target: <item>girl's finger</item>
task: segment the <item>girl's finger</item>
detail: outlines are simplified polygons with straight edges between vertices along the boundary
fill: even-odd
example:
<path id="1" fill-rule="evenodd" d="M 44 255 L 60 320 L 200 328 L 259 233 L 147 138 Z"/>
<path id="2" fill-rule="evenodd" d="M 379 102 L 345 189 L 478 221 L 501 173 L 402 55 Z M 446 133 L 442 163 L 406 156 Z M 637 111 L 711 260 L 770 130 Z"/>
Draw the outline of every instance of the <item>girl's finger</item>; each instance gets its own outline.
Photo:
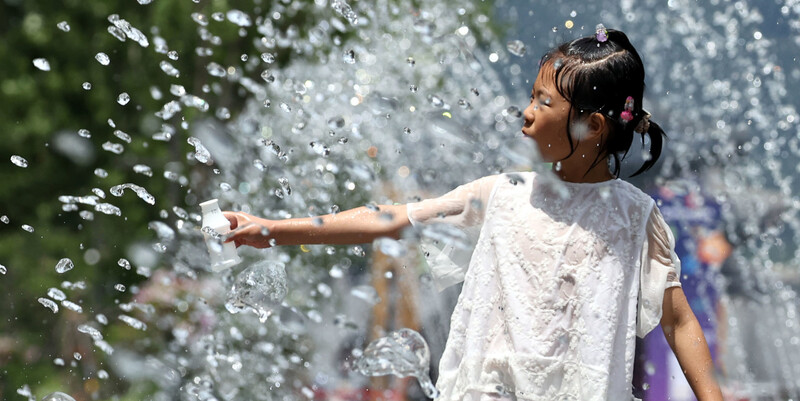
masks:
<path id="1" fill-rule="evenodd" d="M 230 224 L 230 227 L 232 230 L 237 228 L 238 226 L 238 219 L 235 213 L 231 212 L 223 212 L 223 214 L 228 220 Z"/>

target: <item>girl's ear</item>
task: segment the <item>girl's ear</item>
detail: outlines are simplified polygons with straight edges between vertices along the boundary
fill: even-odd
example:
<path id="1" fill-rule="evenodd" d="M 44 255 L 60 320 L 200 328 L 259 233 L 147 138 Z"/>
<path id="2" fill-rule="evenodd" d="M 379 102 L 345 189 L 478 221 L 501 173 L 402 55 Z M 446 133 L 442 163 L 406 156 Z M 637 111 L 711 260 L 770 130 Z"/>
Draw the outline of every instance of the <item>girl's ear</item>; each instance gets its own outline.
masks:
<path id="1" fill-rule="evenodd" d="M 586 134 L 586 139 L 598 139 L 607 136 L 609 127 L 605 116 L 600 113 L 592 113 L 587 120 L 587 125 L 588 131 Z"/>

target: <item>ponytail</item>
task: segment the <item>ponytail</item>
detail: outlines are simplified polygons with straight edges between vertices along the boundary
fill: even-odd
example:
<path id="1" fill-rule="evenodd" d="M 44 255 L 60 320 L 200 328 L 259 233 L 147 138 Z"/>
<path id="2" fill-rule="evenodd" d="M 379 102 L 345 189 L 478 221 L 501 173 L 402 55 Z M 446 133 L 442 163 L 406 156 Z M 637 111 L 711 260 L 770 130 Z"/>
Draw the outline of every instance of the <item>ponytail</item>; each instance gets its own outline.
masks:
<path id="1" fill-rule="evenodd" d="M 663 147 L 663 139 L 666 138 L 666 134 L 662 128 L 657 124 L 655 122 L 649 121 L 649 114 L 645 116 L 646 122 L 644 125 L 644 129 L 640 133 L 642 137 L 642 145 L 644 146 L 646 136 L 650 137 L 650 148 L 648 151 L 650 157 L 643 164 L 631 177 L 638 175 L 648 170 L 654 166 L 661 154 Z"/>

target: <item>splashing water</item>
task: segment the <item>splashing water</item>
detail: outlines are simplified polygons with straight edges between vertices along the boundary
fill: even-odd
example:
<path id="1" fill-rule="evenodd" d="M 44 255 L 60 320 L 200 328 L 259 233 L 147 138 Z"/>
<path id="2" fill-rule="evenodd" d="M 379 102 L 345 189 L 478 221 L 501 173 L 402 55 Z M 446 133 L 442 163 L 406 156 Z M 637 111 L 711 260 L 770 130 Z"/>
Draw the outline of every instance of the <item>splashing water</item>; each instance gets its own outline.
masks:
<path id="1" fill-rule="evenodd" d="M 358 24 L 358 16 L 347 3 L 343 0 L 332 0 L 331 5 L 333 9 L 347 20 L 350 24 L 354 26 Z"/>
<path id="2" fill-rule="evenodd" d="M 242 271 L 236 278 L 234 284 L 229 292 L 225 306 L 231 313 L 238 313 L 249 309 L 257 315 L 262 323 L 266 321 L 272 313 L 280 308 L 281 302 L 287 294 L 287 282 L 284 264 L 270 261 L 263 261 L 256 263 Z"/>
<path id="3" fill-rule="evenodd" d="M 155 205 L 155 199 L 146 189 L 135 184 L 129 183 L 125 183 L 127 184 L 122 184 L 111 187 L 109 191 L 113 196 L 122 197 L 124 189 L 129 189 L 133 190 L 136 195 L 147 203 L 151 205 Z"/>
<path id="4" fill-rule="evenodd" d="M 50 71 L 51 68 L 49 63 L 47 59 L 43 58 L 37 58 L 33 60 L 33 62 L 34 66 L 39 69 L 43 71 Z"/>
<path id="5" fill-rule="evenodd" d="M 102 65 L 106 66 L 110 64 L 110 60 L 109 56 L 105 53 L 104 52 L 100 52 L 95 55 L 95 59 Z"/>
<path id="6" fill-rule="evenodd" d="M 13 164 L 19 167 L 26 168 L 27 168 L 29 164 L 27 160 L 24 158 L 20 156 L 16 155 L 12 155 L 10 159 Z"/>
<path id="7" fill-rule="evenodd" d="M 370 343 L 359 358 L 354 363 L 355 370 L 367 376 L 397 375 L 401 377 L 412 376 L 417 378 L 426 396 L 433 398 L 438 397 L 438 391 L 433 384 L 429 376 L 430 352 L 427 344 L 420 334 L 410 329 L 404 328 L 389 334 Z"/>
<path id="8" fill-rule="evenodd" d="M 55 269 L 57 273 L 62 274 L 74 268 L 74 264 L 71 259 L 67 258 L 63 258 L 56 264 Z"/>
<path id="9" fill-rule="evenodd" d="M 524 43 L 520 40 L 512 40 L 507 43 L 507 50 L 512 54 L 519 57 L 523 57 L 525 54 L 527 49 Z"/>
<path id="10" fill-rule="evenodd" d="M 59 309 L 57 304 L 53 301 L 49 299 L 41 297 L 42 298 L 38 298 L 38 302 L 44 306 L 49 309 L 54 313 L 57 313 Z"/>
<path id="11" fill-rule="evenodd" d="M 211 155 L 207 148 L 200 142 L 200 140 L 194 137 L 188 137 L 187 142 L 195 147 L 194 158 L 200 162 L 206 164 L 213 164 L 213 160 L 211 159 Z"/>
<path id="12" fill-rule="evenodd" d="M 141 115 L 142 122 L 154 114 L 165 125 L 151 132 L 153 149 L 188 135 L 194 160 L 220 169 L 215 175 L 203 165 L 186 168 L 163 166 L 168 183 L 188 190 L 185 199 L 220 193 L 231 202 L 274 217 L 304 216 L 365 203 L 361 190 L 398 202 L 440 194 L 475 177 L 527 167 L 526 152 L 511 135 L 520 111 L 506 92 L 521 91 L 518 101 L 526 101 L 538 57 L 523 57 L 529 52 L 537 54 L 561 36 L 530 22 L 523 11 L 517 26 L 534 30 L 514 35 L 526 39 L 529 49 L 517 39 L 505 43 L 492 37 L 489 18 L 470 1 L 451 6 L 426 1 L 394 4 L 379 1 L 356 12 L 346 2 L 333 0 L 329 7 L 272 1 L 257 13 L 236 10 L 194 15 L 200 47 L 167 52 L 166 41 L 156 39 L 158 27 L 148 27 L 154 46 L 148 48 L 173 61 L 199 55 L 200 72 L 184 71 L 186 81 L 222 78 L 200 88 L 153 84 L 153 98 L 176 96 Z M 799 82 L 793 62 L 779 59 L 783 52 L 762 25 L 773 23 L 748 2 L 703 4 L 677 0 L 657 6 L 626 1 L 601 5 L 580 4 L 581 16 L 598 16 L 609 26 L 623 27 L 647 59 L 651 112 L 667 125 L 675 156 L 664 159 L 665 170 L 696 170 L 695 163 L 715 164 L 721 154 L 737 161 L 716 175 L 727 188 L 719 197 L 743 200 L 749 192 L 777 191 L 784 202 L 780 227 L 764 225 L 770 209 L 767 199 L 752 200 L 753 207 L 731 206 L 741 233 L 748 233 L 746 266 L 777 266 L 775 253 L 783 255 L 797 230 L 794 174 L 797 125 L 796 103 L 784 100 L 786 90 Z M 242 323 L 253 317 L 214 312 L 212 303 L 193 302 L 173 293 L 170 306 L 203 316 L 191 329 L 173 327 L 171 347 L 188 350 L 185 355 L 164 351 L 141 365 L 158 374 L 130 380 L 151 380 L 158 384 L 161 397 L 183 387 L 181 396 L 212 399 L 273 399 L 292 386 L 292 369 L 309 369 L 282 354 L 296 351 L 282 348 L 289 340 L 276 337 L 288 328 L 272 325 L 273 318 L 255 328 Z M 330 247 L 331 251 L 308 247 L 302 256 L 276 247 L 273 255 L 292 271 L 285 285 L 303 296 L 285 298 L 309 317 L 320 307 L 312 288 L 333 301 L 341 294 L 376 303 L 369 286 L 341 292 L 338 286 L 362 268 L 364 249 Z M 186 277 L 198 287 L 205 285 L 192 238 L 200 234 L 195 217 L 184 212 L 147 225 L 160 240 L 174 242 L 151 281 L 165 280 L 175 287 Z M 796 377 L 790 340 L 799 334 L 786 324 L 794 313 L 788 286 L 761 300 L 777 308 L 764 336 L 771 349 L 781 349 L 775 370 Z M 214 25 L 245 29 L 242 38 L 258 44 L 247 60 L 237 52 L 222 65 L 209 63 L 208 55 L 228 55 Z M 122 41 L 115 45 L 146 48 L 146 36 L 115 15 L 107 32 Z M 590 34 L 595 21 L 581 22 L 569 1 L 559 1 L 538 12 L 536 18 L 551 21 L 547 12 L 575 19 L 574 35 Z M 64 210 L 82 212 L 83 204 L 102 214 L 121 216 L 121 209 L 108 203 L 76 197 L 63 204 Z M 443 225 L 420 234 L 430 239 L 469 248 L 464 233 Z M 750 294 L 775 282 L 766 270 L 747 270 Z M 306 32 L 285 24 L 295 7 L 313 21 Z M 226 85 L 250 95 L 243 107 L 225 104 Z M 216 122 L 214 133 L 203 135 L 191 113 Z M 392 241 L 375 244 L 392 258 L 402 258 L 402 249 Z M 175 66 L 164 60 L 158 62 L 166 80 L 183 76 Z M 283 297 L 233 309 L 280 308 Z M 114 165 L 94 170 L 100 179 L 120 173 Z M 796 21 L 797 12 L 787 1 L 787 11 L 775 10 L 787 21 Z M 122 155 L 124 145 L 107 142 L 101 148 Z M 392 186 L 404 195 L 390 197 L 379 190 L 384 185 Z M 239 347 L 244 335 L 232 329 L 247 330 L 253 346 Z M 115 158 L 129 174 L 132 155 Z M 158 270 L 168 270 L 182 278 L 156 278 Z M 763 163 L 741 163 L 744 154 L 756 155 Z M 781 266 L 796 266 L 796 256 L 782 257 Z M 499 80 L 497 69 L 509 69 L 509 79 Z M 184 366 L 166 366 L 182 357 L 190 361 Z M 485 40 L 496 56 L 474 44 Z M 109 65 L 109 56 L 98 52 L 98 63 Z M 327 337 L 316 352 L 325 353 L 331 342 Z M 662 62 L 665 47 L 676 62 Z M 780 348 L 771 345 L 774 336 L 785 340 Z M 333 279 L 332 292 L 318 284 Z M 273 146 L 254 145 L 261 139 L 269 140 Z M 797 34 L 797 28 L 787 23 L 784 30 Z M 214 140 L 230 132 L 230 142 Z M 749 370 L 730 369 L 745 378 Z M 797 49 L 789 39 L 781 47 Z M 151 177 L 141 166 L 133 171 Z M 649 152 L 635 152 L 634 156 L 648 157 Z M 312 372 L 323 371 L 312 362 Z M 743 334 L 733 329 L 732 338 Z"/>

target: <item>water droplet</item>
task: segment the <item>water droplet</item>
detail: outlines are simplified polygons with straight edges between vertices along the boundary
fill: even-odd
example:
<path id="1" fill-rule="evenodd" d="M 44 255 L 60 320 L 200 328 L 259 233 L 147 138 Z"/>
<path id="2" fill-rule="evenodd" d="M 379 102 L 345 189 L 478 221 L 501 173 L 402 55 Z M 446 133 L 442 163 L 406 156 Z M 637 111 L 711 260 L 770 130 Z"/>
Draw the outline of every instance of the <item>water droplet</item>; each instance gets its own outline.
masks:
<path id="1" fill-rule="evenodd" d="M 335 11 L 341 15 L 353 26 L 358 25 L 358 16 L 346 2 L 342 0 L 331 0 L 331 6 Z"/>
<path id="2" fill-rule="evenodd" d="M 87 81 L 82 83 L 82 88 L 85 90 L 91 90 L 92 86 L 92 84 L 91 83 Z"/>
<path id="3" fill-rule="evenodd" d="M 443 99 L 436 95 L 428 95 L 428 100 L 431 105 L 437 108 L 440 108 L 444 106 L 444 103 Z"/>
<path id="4" fill-rule="evenodd" d="M 124 106 L 125 105 L 129 103 L 130 99 L 130 97 L 128 93 L 127 92 L 123 92 L 118 95 L 117 101 L 119 104 Z"/>
<path id="5" fill-rule="evenodd" d="M 78 135 L 84 138 L 91 138 L 91 134 L 89 130 L 85 129 L 79 129 L 77 133 L 78 133 Z"/>
<path id="6" fill-rule="evenodd" d="M 1 216 L 0 217 L 0 221 L 1 221 L 6 224 L 9 224 L 10 222 L 10 220 L 7 215 L 3 215 Z"/>
<path id="7" fill-rule="evenodd" d="M 109 65 L 110 61 L 110 59 L 108 55 L 104 52 L 100 52 L 95 55 L 95 59 L 101 64 L 105 66 Z"/>
<path id="8" fill-rule="evenodd" d="M 411 134 L 412 131 L 411 130 L 409 127 L 404 127 L 403 132 L 404 130 L 404 134 Z"/>
<path id="9" fill-rule="evenodd" d="M 558 31 L 558 27 L 556 26 L 552 27 L 552 32 L 554 32 L 554 33 Z"/>
<path id="10" fill-rule="evenodd" d="M 133 166 L 133 172 L 141 174 L 152 178 L 153 174 L 151 167 L 141 164 L 137 164 Z"/>
<path id="11" fill-rule="evenodd" d="M 6 275 L 5 274 L 7 273 L 7 269 L 4 265 L 0 264 L 0 274 Z"/>
<path id="12" fill-rule="evenodd" d="M 87 334 L 95 341 L 103 340 L 103 336 L 100 331 L 93 327 L 87 324 L 82 324 L 77 327 L 77 331 L 82 333 Z"/>
<path id="13" fill-rule="evenodd" d="M 74 263 L 68 258 L 63 258 L 56 264 L 55 268 L 56 272 L 61 274 L 73 269 L 74 267 Z"/>
<path id="14" fill-rule="evenodd" d="M 244 27 L 248 27 L 252 25 L 252 21 L 249 15 L 240 10 L 234 9 L 230 9 L 226 14 L 227 20 L 239 26 Z"/>
<path id="15" fill-rule="evenodd" d="M 51 298 L 56 301 L 62 301 L 66 299 L 66 294 L 58 288 L 50 287 L 47 292 L 47 296 Z"/>
<path id="16" fill-rule="evenodd" d="M 521 118 L 522 116 L 522 112 L 518 107 L 514 106 L 511 106 L 505 110 L 506 115 L 507 115 L 514 118 Z"/>
<path id="17" fill-rule="evenodd" d="M 71 28 L 67 21 L 62 21 L 57 24 L 57 27 L 61 30 L 65 32 L 69 32 Z"/>
<path id="18" fill-rule="evenodd" d="M 97 377 L 100 379 L 106 379 L 110 376 L 108 374 L 104 369 L 103 371 L 102 369 L 97 372 Z"/>
<path id="19" fill-rule="evenodd" d="M 412 84 L 412 85 L 409 86 L 409 88 L 412 93 L 416 93 L 418 92 L 418 88 L 417 86 Z"/>
<path id="20" fill-rule="evenodd" d="M 130 316 L 123 314 L 121 314 L 117 317 L 131 327 L 138 330 L 142 330 L 143 331 L 147 329 L 147 325 L 143 322 L 137 319 Z"/>
<path id="21" fill-rule="evenodd" d="M 408 65 L 412 67 L 415 66 L 415 59 L 412 57 L 407 57 L 406 61 Z"/>
<path id="22" fill-rule="evenodd" d="M 131 136 L 123 131 L 119 130 L 115 130 L 113 133 L 116 137 L 122 140 L 127 143 L 131 143 L 132 139 Z"/>
<path id="23" fill-rule="evenodd" d="M 336 116 L 336 117 L 329 118 L 327 121 L 328 127 L 331 129 L 339 129 L 344 127 L 345 123 L 345 122 L 344 118 L 340 116 Z"/>
<path id="24" fill-rule="evenodd" d="M 112 215 L 121 216 L 121 210 L 116 206 L 111 204 L 105 203 L 102 203 L 95 205 L 95 210 L 108 215 Z"/>
<path id="25" fill-rule="evenodd" d="M 274 55 L 270 53 L 262 53 L 260 57 L 266 63 L 270 64 L 274 63 L 275 59 Z"/>
<path id="26" fill-rule="evenodd" d="M 262 71 L 261 76 L 264 81 L 268 83 L 272 83 L 275 81 L 275 77 L 270 69 L 265 69 L 267 70 Z"/>
<path id="27" fill-rule="evenodd" d="M 573 9 L 570 13 L 570 17 L 575 18 L 577 16 L 577 12 L 574 10 Z"/>
<path id="28" fill-rule="evenodd" d="M 20 156 L 16 155 L 12 155 L 10 159 L 12 163 L 19 167 L 26 168 L 28 167 L 28 161 L 24 158 Z"/>
<path id="29" fill-rule="evenodd" d="M 166 61 L 161 61 L 159 65 L 162 71 L 169 76 L 174 77 L 180 77 L 180 73 L 178 69 L 176 68 L 170 63 Z"/>
<path id="30" fill-rule="evenodd" d="M 30 233 L 34 232 L 34 227 L 31 226 L 27 224 L 23 224 L 22 226 L 21 224 L 21 228 L 26 231 Z"/>
<path id="31" fill-rule="evenodd" d="M 124 149 L 123 145 L 117 143 L 113 143 L 109 141 L 106 141 L 106 142 L 102 144 L 102 149 L 103 149 L 112 153 L 119 154 L 123 153 Z"/>
<path id="32" fill-rule="evenodd" d="M 38 302 L 49 309 L 54 313 L 57 313 L 59 309 L 57 304 L 53 301 L 47 298 L 41 297 L 42 298 L 38 298 Z"/>
<path id="33" fill-rule="evenodd" d="M 64 360 L 61 358 L 55 358 L 53 361 L 54 364 L 58 366 L 64 366 L 65 364 Z"/>
<path id="34" fill-rule="evenodd" d="M 479 96 L 479 92 L 477 88 L 472 88 L 470 89 L 472 93 L 476 96 Z"/>
<path id="35" fill-rule="evenodd" d="M 280 105 L 280 109 L 285 112 L 291 112 L 292 109 L 291 108 L 288 104 L 285 103 L 281 103 Z"/>
<path id="36" fill-rule="evenodd" d="M 520 40 L 512 40 L 507 43 L 507 50 L 512 54 L 519 57 L 523 57 L 525 54 L 527 49 L 524 43 Z"/>
<path id="37" fill-rule="evenodd" d="M 193 20 L 197 23 L 202 26 L 207 26 L 208 24 L 208 20 L 206 15 L 198 12 L 195 12 L 191 14 L 192 21 Z"/>
<path id="38" fill-rule="evenodd" d="M 114 287 L 114 289 L 120 292 L 125 292 L 126 289 L 125 285 L 121 284 L 115 284 Z"/>
<path id="39" fill-rule="evenodd" d="M 147 203 L 153 205 L 155 204 L 155 200 L 154 196 L 147 192 L 148 191 L 144 188 L 135 184 L 129 183 L 125 183 L 127 184 L 122 184 L 111 187 L 108 191 L 113 195 L 119 197 L 123 195 L 124 189 L 130 189 L 134 191 L 138 197 L 139 197 Z"/>
<path id="40" fill-rule="evenodd" d="M 33 60 L 33 65 L 37 68 L 43 71 L 50 71 L 51 68 L 49 63 L 47 59 L 43 58 L 37 58 Z"/>
<path id="41" fill-rule="evenodd" d="M 347 49 L 343 54 L 343 61 L 348 64 L 354 64 L 356 61 L 355 54 L 354 50 L 350 49 Z"/>
<path id="42" fill-rule="evenodd" d="M 562 167 L 562 165 L 560 161 L 557 161 L 554 166 L 554 169 L 557 171 L 561 171 Z"/>
<path id="43" fill-rule="evenodd" d="M 216 117 L 222 120 L 227 120 L 231 118 L 231 115 L 230 110 L 224 107 L 220 107 L 222 108 L 217 109 L 216 114 L 215 112 Z"/>
<path id="44" fill-rule="evenodd" d="M 94 171 L 94 174 L 99 177 L 101 178 L 105 178 L 108 176 L 108 172 L 104 169 L 100 168 L 96 168 Z"/>
<path id="45" fill-rule="evenodd" d="M 215 62 L 210 62 L 206 67 L 207 70 L 210 75 L 218 77 L 223 77 L 227 74 L 225 70 L 222 66 Z"/>
<path id="46" fill-rule="evenodd" d="M 187 140 L 188 143 L 194 146 L 195 149 L 194 156 L 196 160 L 202 163 L 210 165 L 213 164 L 210 153 L 204 145 L 200 141 L 200 140 L 194 137 L 189 137 Z"/>

